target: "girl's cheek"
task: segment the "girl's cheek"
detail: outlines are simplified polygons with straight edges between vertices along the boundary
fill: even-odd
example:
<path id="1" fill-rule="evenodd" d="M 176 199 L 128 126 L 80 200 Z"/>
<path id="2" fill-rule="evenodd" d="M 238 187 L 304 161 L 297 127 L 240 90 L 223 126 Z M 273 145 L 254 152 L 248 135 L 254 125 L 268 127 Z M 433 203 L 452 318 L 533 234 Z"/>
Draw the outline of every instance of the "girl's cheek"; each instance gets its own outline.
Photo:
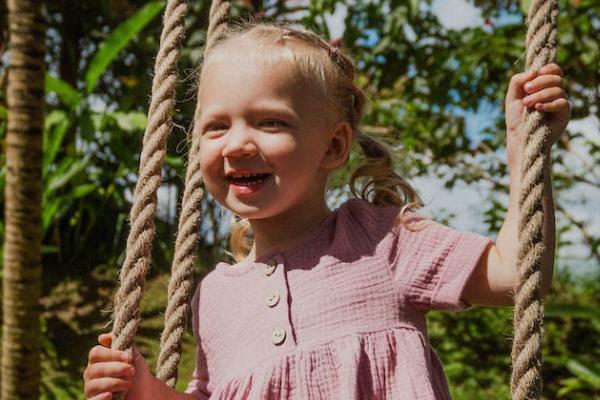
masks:
<path id="1" fill-rule="evenodd" d="M 214 146 L 208 144 L 201 147 L 199 156 L 200 164 L 200 170 L 204 181 L 210 192 L 211 190 L 220 178 L 222 174 L 223 165 L 219 150 Z"/>
<path id="2" fill-rule="evenodd" d="M 289 160 L 290 157 L 296 157 L 298 152 L 299 147 L 299 143 L 293 136 L 289 135 L 280 135 L 271 137 L 269 141 L 265 141 L 265 143 L 261 143 L 261 147 L 265 153 L 274 159 Z"/>
<path id="3" fill-rule="evenodd" d="M 214 168 L 214 165 L 223 162 L 220 160 L 221 148 L 217 142 L 209 140 L 204 140 L 200 142 L 200 152 L 199 156 L 201 165 L 201 168 L 203 173 L 212 168 Z"/>

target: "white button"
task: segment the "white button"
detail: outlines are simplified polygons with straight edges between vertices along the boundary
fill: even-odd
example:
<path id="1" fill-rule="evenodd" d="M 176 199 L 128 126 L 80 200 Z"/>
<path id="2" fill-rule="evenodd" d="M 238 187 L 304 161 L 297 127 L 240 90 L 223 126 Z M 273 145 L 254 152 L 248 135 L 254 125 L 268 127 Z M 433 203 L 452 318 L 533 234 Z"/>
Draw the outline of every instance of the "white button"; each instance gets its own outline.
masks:
<path id="1" fill-rule="evenodd" d="M 273 331 L 272 338 L 272 342 L 276 345 L 278 345 L 284 342 L 286 335 L 286 331 L 282 329 L 275 329 L 277 330 Z"/>
<path id="2" fill-rule="evenodd" d="M 265 275 L 270 276 L 275 270 L 277 266 L 277 261 L 273 259 L 265 263 L 264 271 Z"/>
<path id="3" fill-rule="evenodd" d="M 279 293 L 278 291 L 274 291 L 267 299 L 267 304 L 269 307 L 273 307 L 278 304 L 280 297 Z"/>

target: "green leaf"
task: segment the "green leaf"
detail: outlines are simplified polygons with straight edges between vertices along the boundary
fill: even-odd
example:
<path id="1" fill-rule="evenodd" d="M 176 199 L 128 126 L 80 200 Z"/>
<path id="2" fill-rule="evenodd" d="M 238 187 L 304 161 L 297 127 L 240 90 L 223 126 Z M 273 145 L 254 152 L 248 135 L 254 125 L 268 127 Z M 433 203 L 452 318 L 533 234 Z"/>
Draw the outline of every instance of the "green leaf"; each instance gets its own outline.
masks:
<path id="1" fill-rule="evenodd" d="M 58 253 L 60 249 L 58 246 L 48 245 L 42 245 L 41 250 L 42 254 L 53 254 Z"/>
<path id="2" fill-rule="evenodd" d="M 50 224 L 54 219 L 54 217 L 58 210 L 60 206 L 60 199 L 55 198 L 48 202 L 43 205 L 43 213 L 42 217 L 43 227 L 43 232 L 46 232 Z"/>
<path id="3" fill-rule="evenodd" d="M 79 198 L 87 196 L 90 193 L 97 189 L 97 186 L 94 184 L 86 184 L 76 187 L 72 192 L 72 196 L 75 198 Z"/>
<path id="4" fill-rule="evenodd" d="M 45 177 L 49 167 L 55 160 L 57 154 L 64 140 L 66 134 L 72 122 L 69 120 L 67 114 L 63 111 L 55 110 L 50 112 L 45 119 L 43 161 L 43 172 Z"/>
<path id="5" fill-rule="evenodd" d="M 522 12 L 524 15 L 528 15 L 530 6 L 531 0 L 520 0 L 520 8 Z"/>
<path id="6" fill-rule="evenodd" d="M 0 105 L 0 119 L 5 120 L 6 120 L 8 115 L 7 110 L 4 106 Z"/>
<path id="7" fill-rule="evenodd" d="M 99 50 L 94 56 L 85 75 L 86 89 L 88 93 L 92 92 L 99 78 L 122 49 L 151 21 L 160 13 L 164 6 L 164 1 L 152 1 L 147 4 L 126 21 L 119 25 L 107 39 L 106 41 L 102 43 Z"/>
<path id="8" fill-rule="evenodd" d="M 85 169 L 88 164 L 88 159 L 79 159 L 59 167 L 50 179 L 49 177 L 45 195 L 47 195 L 59 189 L 67 184 L 72 179 Z"/>
<path id="9" fill-rule="evenodd" d="M 115 112 L 110 115 L 115 119 L 115 120 L 119 128 L 127 132 L 143 131 L 147 125 L 147 118 L 146 114 L 139 112 Z"/>
<path id="10" fill-rule="evenodd" d="M 166 154 L 165 159 L 165 164 L 175 169 L 179 169 L 184 167 L 184 162 L 182 158 L 178 156 L 174 156 Z"/>
<path id="11" fill-rule="evenodd" d="M 75 109 L 81 102 L 82 95 L 68 83 L 60 78 L 51 75 L 46 73 L 45 85 L 45 89 L 46 93 L 56 93 L 61 100 L 72 109 Z"/>
<path id="12" fill-rule="evenodd" d="M 544 316 L 549 317 L 569 317 L 589 319 L 596 320 L 600 320 L 600 312 L 597 308 L 590 306 L 583 305 L 563 304 L 549 304 L 545 306 Z"/>
<path id="13" fill-rule="evenodd" d="M 567 362 L 567 367 L 574 375 L 592 385 L 595 389 L 600 389 L 600 371 L 591 367 L 586 366 L 577 360 L 571 359 Z"/>
<path id="14" fill-rule="evenodd" d="M 418 0 L 410 0 L 409 3 L 410 8 L 410 12 L 411 18 L 413 18 L 418 14 L 419 10 L 419 5 L 420 1 Z"/>

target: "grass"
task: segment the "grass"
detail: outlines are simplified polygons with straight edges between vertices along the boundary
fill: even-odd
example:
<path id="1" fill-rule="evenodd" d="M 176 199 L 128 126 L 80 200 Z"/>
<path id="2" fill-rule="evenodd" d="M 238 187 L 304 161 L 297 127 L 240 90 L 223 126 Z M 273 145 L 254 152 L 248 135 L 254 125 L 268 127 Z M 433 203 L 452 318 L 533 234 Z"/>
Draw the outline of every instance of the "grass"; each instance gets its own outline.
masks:
<path id="1" fill-rule="evenodd" d="M 43 337 L 42 341 L 42 400 L 61 400 L 84 399 L 82 374 L 87 364 L 87 359 L 90 349 L 97 344 L 97 335 L 109 330 L 107 326 L 115 287 L 116 277 L 96 274 L 84 282 L 68 281 L 60 284 L 46 297 L 42 300 L 44 311 L 42 322 Z M 146 284 L 144 298 L 141 305 L 142 322 L 136 337 L 136 346 L 145 359 L 154 372 L 159 351 L 160 335 L 163 327 L 167 296 L 168 275 L 161 275 L 148 280 Z M 183 391 L 191 378 L 195 365 L 195 343 L 190 320 L 182 344 L 182 356 L 179 366 L 179 377 L 176 389 Z"/>

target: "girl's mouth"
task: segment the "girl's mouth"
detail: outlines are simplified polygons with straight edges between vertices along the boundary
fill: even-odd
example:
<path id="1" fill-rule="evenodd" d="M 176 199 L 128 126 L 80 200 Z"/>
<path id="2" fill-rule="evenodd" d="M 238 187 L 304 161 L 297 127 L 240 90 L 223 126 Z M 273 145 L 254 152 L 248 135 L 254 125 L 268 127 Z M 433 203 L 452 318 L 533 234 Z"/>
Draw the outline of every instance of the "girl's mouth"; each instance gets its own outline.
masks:
<path id="1" fill-rule="evenodd" d="M 230 188 L 237 194 L 240 195 L 247 195 L 252 194 L 257 192 L 264 186 L 266 182 L 271 176 L 271 174 L 247 174 L 249 175 L 237 176 L 231 176 L 226 179 L 229 181 Z"/>

